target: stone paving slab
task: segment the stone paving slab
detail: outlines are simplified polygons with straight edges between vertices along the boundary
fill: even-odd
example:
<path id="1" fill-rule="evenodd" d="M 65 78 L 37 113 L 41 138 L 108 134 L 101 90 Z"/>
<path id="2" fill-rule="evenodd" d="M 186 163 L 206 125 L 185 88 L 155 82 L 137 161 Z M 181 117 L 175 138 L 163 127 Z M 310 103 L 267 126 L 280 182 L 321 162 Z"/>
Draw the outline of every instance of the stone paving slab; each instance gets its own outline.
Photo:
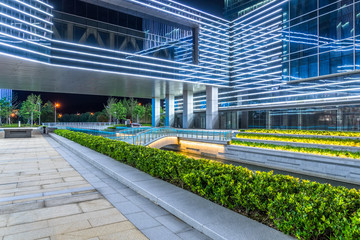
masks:
<path id="1" fill-rule="evenodd" d="M 79 156 L 79 154 L 75 154 L 50 138 L 46 138 L 51 145 L 97 190 L 131 222 L 144 234 L 150 239 L 157 240 L 164 240 L 181 239 L 186 240 L 190 239 L 199 240 L 208 240 L 209 238 L 171 214 L 167 211 L 118 181 L 92 165 Z M 114 234 L 107 235 L 105 239 L 124 239 L 124 234 Z M 136 169 L 130 167 L 121 169 L 122 173 L 127 171 L 139 173 Z M 148 176 L 142 177 L 133 177 L 142 180 L 149 179 Z M 118 167 L 116 163 L 114 164 L 112 159 L 112 166 Z M 137 239 L 135 234 L 130 238 Z"/>
<path id="2" fill-rule="evenodd" d="M 26 139 L 0 139 L 0 240 L 21 239 L 21 240 L 42 239 L 52 240 L 57 239 L 131 239 L 147 239 L 147 237 L 142 233 L 101 194 L 78 173 L 48 142 L 42 135 L 35 131 L 33 137 Z"/>
<path id="3" fill-rule="evenodd" d="M 163 181 L 152 177 L 149 175 L 131 167 L 116 161 L 110 158 L 55 134 L 51 134 L 52 138 L 71 151 L 122 183 L 163 208 L 189 225 L 213 239 L 265 240 L 267 239 L 272 240 L 276 239 L 278 240 L 293 239 L 293 238 L 262 224 L 209 201 L 194 194 Z M 154 226 L 148 229 L 141 230 L 149 237 L 155 239 L 160 236 L 169 236 L 168 230 L 172 229 L 175 233 L 182 226 L 169 226 L 172 224 L 166 221 L 165 225 L 168 225 L 165 230 L 162 226 Z M 138 209 L 134 208 L 132 212 L 134 221 L 138 221 L 142 216 L 147 219 L 148 216 L 137 214 Z M 177 237 L 193 239 L 197 234 L 189 234 L 181 233 L 176 235 Z M 146 220 L 140 224 L 152 224 L 152 222 L 147 223 Z M 136 177 L 130 176 L 129 172 L 134 173 Z M 125 203 L 118 203 L 123 206 Z M 160 222 L 164 219 L 157 219 Z M 132 208 L 129 204 L 127 207 Z"/>

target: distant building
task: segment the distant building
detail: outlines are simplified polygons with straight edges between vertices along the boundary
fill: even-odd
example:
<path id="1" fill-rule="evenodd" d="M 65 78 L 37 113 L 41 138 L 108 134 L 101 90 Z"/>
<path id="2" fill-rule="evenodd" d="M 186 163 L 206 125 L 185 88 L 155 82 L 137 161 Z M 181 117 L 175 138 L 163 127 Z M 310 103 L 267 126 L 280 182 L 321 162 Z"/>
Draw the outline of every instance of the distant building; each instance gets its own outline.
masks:
<path id="1" fill-rule="evenodd" d="M 0 99 L 6 98 L 9 102 L 12 102 L 12 94 L 13 94 L 11 89 L 0 89 Z"/>

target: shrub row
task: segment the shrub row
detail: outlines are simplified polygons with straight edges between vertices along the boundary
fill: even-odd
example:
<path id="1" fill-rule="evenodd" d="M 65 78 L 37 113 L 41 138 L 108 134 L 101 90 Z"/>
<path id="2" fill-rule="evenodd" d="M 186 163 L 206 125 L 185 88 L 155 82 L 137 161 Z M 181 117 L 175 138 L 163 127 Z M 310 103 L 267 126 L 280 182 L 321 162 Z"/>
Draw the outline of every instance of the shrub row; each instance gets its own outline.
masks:
<path id="1" fill-rule="evenodd" d="M 268 135 L 256 134 L 240 133 L 236 135 L 239 138 L 249 139 L 260 140 L 280 141 L 289 142 L 294 142 L 312 144 L 321 144 L 332 145 L 341 146 L 356 147 L 360 147 L 360 140 L 332 138 L 322 138 L 300 137 L 284 136 L 274 135 Z"/>
<path id="2" fill-rule="evenodd" d="M 350 190 L 344 187 L 334 187 L 330 185 L 307 181 L 302 181 L 291 176 L 275 175 L 271 172 L 253 172 L 245 168 L 228 165 L 203 159 L 197 160 L 172 152 L 132 145 L 123 142 L 66 130 L 56 130 L 57 134 L 139 169 L 152 175 L 184 188 L 235 211 L 240 212 L 261 220 L 285 233 L 293 235 L 300 239 L 360 239 L 360 193 L 354 189 Z"/>
<path id="3" fill-rule="evenodd" d="M 250 142 L 238 140 L 232 140 L 230 144 L 235 145 L 239 145 L 249 147 L 265 148 L 266 149 L 278 150 L 296 152 L 310 154 L 322 155 L 327 156 L 336 157 L 347 158 L 360 159 L 360 152 L 354 152 L 339 150 L 324 149 L 320 148 L 299 147 L 288 145 L 280 145 L 264 143 L 260 143 Z"/>
<path id="4" fill-rule="evenodd" d="M 359 137 L 360 139 L 360 132 L 342 131 L 333 131 L 313 130 L 295 130 L 287 129 L 289 130 L 275 129 L 247 129 L 245 130 L 240 130 L 240 132 L 264 133 L 283 134 L 305 135 L 312 135 L 331 136 L 354 137 Z"/>

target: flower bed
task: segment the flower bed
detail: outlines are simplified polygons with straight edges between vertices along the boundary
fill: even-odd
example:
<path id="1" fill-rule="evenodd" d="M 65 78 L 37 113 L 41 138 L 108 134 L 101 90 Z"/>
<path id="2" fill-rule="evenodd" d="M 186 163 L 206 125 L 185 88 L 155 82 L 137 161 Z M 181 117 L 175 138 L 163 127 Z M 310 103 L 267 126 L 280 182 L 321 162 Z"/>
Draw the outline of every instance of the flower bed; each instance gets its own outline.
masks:
<path id="1" fill-rule="evenodd" d="M 271 129 L 247 129 L 245 130 L 240 130 L 240 132 L 264 133 L 277 134 L 285 134 L 304 135 L 311 135 L 330 136 L 353 137 L 359 137 L 360 139 L 360 132 L 342 131 L 333 131 L 313 130 L 295 130 L 287 129 L 289 130 Z"/>
<path id="2" fill-rule="evenodd" d="M 360 140 L 346 139 L 323 138 L 298 137 L 288 136 L 269 135 L 255 134 L 244 133 L 240 133 L 236 135 L 236 137 L 241 138 L 247 139 L 262 140 L 275 141 L 294 142 L 312 144 L 319 144 L 332 145 L 339 146 L 356 147 L 360 147 Z"/>
<path id="3" fill-rule="evenodd" d="M 101 137 L 65 130 L 56 130 L 55 133 L 129 165 L 137 168 L 154 176 L 189 190 L 228 208 L 254 218 L 300 239 L 360 239 L 360 192 L 354 189 L 350 190 L 344 187 L 334 187 L 330 185 L 307 181 L 301 181 L 290 176 L 280 175 L 275 175 L 271 172 L 253 172 L 245 168 L 228 165 L 203 159 L 197 160 L 172 152 L 132 145 L 122 142 Z"/>

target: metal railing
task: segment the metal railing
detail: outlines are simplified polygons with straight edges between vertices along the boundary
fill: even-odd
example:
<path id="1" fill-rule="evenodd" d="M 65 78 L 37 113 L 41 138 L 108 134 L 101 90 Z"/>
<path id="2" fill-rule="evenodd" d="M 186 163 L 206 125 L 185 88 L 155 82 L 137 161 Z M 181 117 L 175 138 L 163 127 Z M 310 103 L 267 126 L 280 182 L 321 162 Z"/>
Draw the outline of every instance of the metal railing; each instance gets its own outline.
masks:
<path id="1" fill-rule="evenodd" d="M 102 130 L 108 128 L 109 126 L 113 126 L 117 123 L 113 122 L 55 122 L 51 122 L 49 123 L 44 123 L 42 124 L 49 127 L 64 128 L 68 128 L 87 129 L 91 129 Z"/>
<path id="2" fill-rule="evenodd" d="M 166 137 L 176 137 L 192 139 L 211 141 L 230 141 L 233 135 L 232 131 L 210 130 L 195 130 L 185 129 L 167 128 L 169 127 L 161 128 L 142 127 L 134 128 L 126 128 L 117 132 L 107 132 L 98 130 L 82 129 L 77 128 L 67 127 L 67 129 L 77 131 L 88 133 L 90 134 L 103 136 L 111 139 L 123 141 L 132 144 L 145 146 L 159 139 Z"/>
<path id="3" fill-rule="evenodd" d="M 140 145 L 144 146 L 149 144 L 158 139 L 165 137 L 172 137 L 170 136 L 179 137 L 193 139 L 198 139 L 212 141 L 227 141 L 231 140 L 232 136 L 232 131 L 208 130 L 192 130 L 169 128 L 140 128 L 138 129 L 134 129 L 126 130 L 116 134 L 116 137 L 110 137 L 110 138 L 127 142 L 136 145 Z"/>

